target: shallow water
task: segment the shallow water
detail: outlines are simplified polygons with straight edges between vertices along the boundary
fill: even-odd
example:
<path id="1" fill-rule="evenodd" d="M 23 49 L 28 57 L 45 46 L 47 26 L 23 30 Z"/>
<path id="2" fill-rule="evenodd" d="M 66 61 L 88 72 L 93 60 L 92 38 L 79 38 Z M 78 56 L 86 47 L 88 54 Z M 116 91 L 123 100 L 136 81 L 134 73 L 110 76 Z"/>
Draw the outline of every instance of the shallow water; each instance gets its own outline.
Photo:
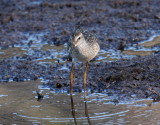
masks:
<path id="1" fill-rule="evenodd" d="M 146 47 L 153 47 L 160 44 L 160 36 L 153 36 L 155 37 L 151 37 L 148 41 L 145 41 L 139 44 L 140 45 Z"/>
<path id="2" fill-rule="evenodd" d="M 145 56 L 150 55 L 155 52 L 160 50 L 160 46 L 158 46 L 160 43 L 160 36 L 154 36 L 152 37 L 148 40 L 140 42 L 137 44 L 130 45 L 121 53 L 125 54 L 130 55 Z"/>
<path id="3" fill-rule="evenodd" d="M 1 108 L 0 117 L 0 124 L 35 124 L 33 125 L 43 124 L 47 125 L 51 124 L 62 125 L 83 124 L 102 125 L 107 124 L 116 125 L 114 124 L 122 125 L 126 124 L 135 125 L 141 124 L 142 125 L 156 125 L 160 124 L 159 115 L 160 117 L 160 103 L 151 104 L 152 100 L 141 100 L 131 101 L 127 100 L 116 104 L 112 103 L 113 97 L 108 96 L 105 94 L 100 93 L 88 94 L 85 101 L 82 93 L 74 93 L 73 96 L 65 92 L 63 93 L 56 93 L 47 89 L 40 89 L 41 81 L 29 81 L 27 82 L 18 82 L 4 83 L 0 84 L 0 110 Z M 37 101 L 37 96 L 36 92 L 37 90 L 44 96 L 41 101 Z"/>

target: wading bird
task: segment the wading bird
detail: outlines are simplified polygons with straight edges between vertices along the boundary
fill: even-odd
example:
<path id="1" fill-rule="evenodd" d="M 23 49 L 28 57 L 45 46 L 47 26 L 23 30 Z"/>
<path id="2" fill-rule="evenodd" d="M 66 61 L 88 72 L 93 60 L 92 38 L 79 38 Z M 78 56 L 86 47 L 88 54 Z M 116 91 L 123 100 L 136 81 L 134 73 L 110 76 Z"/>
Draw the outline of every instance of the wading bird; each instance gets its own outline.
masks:
<path id="1" fill-rule="evenodd" d="M 81 29 L 80 27 L 76 27 L 73 33 L 70 38 L 69 49 L 69 54 L 71 58 L 72 56 L 72 66 L 70 72 L 70 93 L 72 94 L 73 75 L 74 63 L 77 62 L 81 62 L 86 63 L 85 72 L 84 70 L 83 79 L 84 95 L 86 95 L 86 78 L 88 67 L 88 65 L 89 61 L 93 59 L 98 53 L 100 49 L 97 38 L 93 34 L 86 30 Z"/>

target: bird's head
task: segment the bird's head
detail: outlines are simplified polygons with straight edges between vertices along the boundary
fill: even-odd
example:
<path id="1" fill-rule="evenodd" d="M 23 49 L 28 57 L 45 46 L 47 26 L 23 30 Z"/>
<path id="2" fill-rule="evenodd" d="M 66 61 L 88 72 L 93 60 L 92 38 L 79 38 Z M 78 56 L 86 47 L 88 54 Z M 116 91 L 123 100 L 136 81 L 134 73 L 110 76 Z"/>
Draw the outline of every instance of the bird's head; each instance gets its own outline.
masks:
<path id="1" fill-rule="evenodd" d="M 77 46 L 81 43 L 85 41 L 84 35 L 80 32 L 77 32 L 77 34 L 76 32 L 72 38 L 72 44 L 75 46 Z"/>

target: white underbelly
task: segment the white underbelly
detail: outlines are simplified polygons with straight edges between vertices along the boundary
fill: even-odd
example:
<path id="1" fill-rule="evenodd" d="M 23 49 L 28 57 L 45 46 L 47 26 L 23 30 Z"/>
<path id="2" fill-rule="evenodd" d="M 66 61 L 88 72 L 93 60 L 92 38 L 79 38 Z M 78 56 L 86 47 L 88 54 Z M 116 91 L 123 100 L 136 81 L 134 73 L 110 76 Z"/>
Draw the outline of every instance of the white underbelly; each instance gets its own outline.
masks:
<path id="1" fill-rule="evenodd" d="M 76 47 L 72 50 L 71 56 L 75 59 L 75 61 L 85 62 L 89 61 L 88 62 L 94 58 L 97 54 L 99 50 L 99 46 L 96 45 L 91 47 L 90 46 L 86 46 L 80 47 L 82 46 Z"/>

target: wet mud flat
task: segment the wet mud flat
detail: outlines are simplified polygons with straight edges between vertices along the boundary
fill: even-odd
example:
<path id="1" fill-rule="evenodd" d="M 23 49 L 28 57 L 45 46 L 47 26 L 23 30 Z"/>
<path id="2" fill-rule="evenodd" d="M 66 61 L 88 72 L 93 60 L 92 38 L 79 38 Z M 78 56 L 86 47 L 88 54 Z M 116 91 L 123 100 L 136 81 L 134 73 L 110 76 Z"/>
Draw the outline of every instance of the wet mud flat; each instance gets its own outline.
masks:
<path id="1" fill-rule="evenodd" d="M 159 93 L 159 89 L 160 85 L 159 83 L 160 77 L 159 75 L 160 71 L 160 62 L 159 53 L 150 56 L 135 58 L 130 60 L 118 61 L 107 63 L 100 63 L 96 64 L 93 62 L 90 63 L 88 72 L 87 77 L 87 87 L 88 91 L 93 92 L 104 92 L 110 95 L 117 94 L 117 96 L 121 98 L 118 99 L 123 99 L 124 97 L 135 98 L 135 96 L 139 98 L 147 98 L 151 97 L 156 99 L 157 95 L 148 89 L 152 89 L 158 93 Z M 1 68 L 0 70 L 1 74 L 1 79 L 4 82 L 14 81 L 19 82 L 29 80 L 35 80 L 42 79 L 44 87 L 49 87 L 53 90 L 58 92 L 69 91 L 69 69 L 64 69 L 62 64 L 37 64 L 37 62 L 29 60 L 19 60 L 19 61 L 12 59 L 7 59 L 0 62 Z M 77 65 L 74 70 L 75 74 L 74 78 L 73 91 L 76 92 L 82 92 L 83 84 L 83 74 L 84 66 L 80 65 Z M 70 63 L 66 63 L 66 67 L 71 67 Z"/>
<path id="2" fill-rule="evenodd" d="M 97 35 L 101 48 L 105 50 L 112 49 L 123 51 L 128 44 L 132 45 L 144 40 L 148 39 L 152 36 L 160 33 L 159 26 L 160 28 L 160 1 L 156 0 L 148 0 L 144 2 L 143 0 L 136 0 L 130 1 L 126 0 L 100 1 L 99 2 L 95 1 L 56 1 L 44 0 L 40 1 L 24 0 L 21 1 L 15 0 L 9 2 L 2 0 L 0 3 L 1 8 L 0 11 L 0 46 L 1 50 L 11 49 L 15 49 L 17 46 L 22 47 L 34 48 L 34 41 L 30 40 L 26 43 L 24 43 L 28 36 L 34 33 L 45 32 L 42 36 L 41 42 L 45 42 L 50 45 L 56 46 L 65 45 L 68 41 L 70 35 L 76 23 L 80 21 L 83 28 L 86 28 Z M 149 97 L 156 98 L 157 95 L 150 90 L 150 88 L 157 92 L 160 85 L 159 80 L 160 82 L 160 53 L 157 51 L 148 56 L 141 57 L 141 56 L 130 59 L 121 59 L 111 62 L 101 62 L 97 63 L 91 62 L 89 68 L 87 86 L 88 91 L 95 92 L 104 92 L 110 95 L 117 94 L 119 99 L 128 98 L 134 98 L 135 96 L 139 98 L 147 98 Z M 70 63 L 66 61 L 65 57 L 60 61 L 54 61 L 57 63 L 40 63 L 36 60 L 42 56 L 51 55 L 49 51 L 44 52 L 38 49 L 34 50 L 34 54 L 30 54 L 26 55 L 23 48 L 23 50 L 18 50 L 18 54 L 14 54 L 11 56 L 1 56 L 0 65 L 0 81 L 2 82 L 34 80 L 43 79 L 44 85 L 48 86 L 58 92 L 58 91 L 69 90 L 69 71 Z M 83 67 L 79 63 L 75 69 L 74 92 L 82 92 L 82 79 Z M 9 53 L 16 53 L 14 50 Z M 25 36 L 27 32 L 29 35 Z"/>

